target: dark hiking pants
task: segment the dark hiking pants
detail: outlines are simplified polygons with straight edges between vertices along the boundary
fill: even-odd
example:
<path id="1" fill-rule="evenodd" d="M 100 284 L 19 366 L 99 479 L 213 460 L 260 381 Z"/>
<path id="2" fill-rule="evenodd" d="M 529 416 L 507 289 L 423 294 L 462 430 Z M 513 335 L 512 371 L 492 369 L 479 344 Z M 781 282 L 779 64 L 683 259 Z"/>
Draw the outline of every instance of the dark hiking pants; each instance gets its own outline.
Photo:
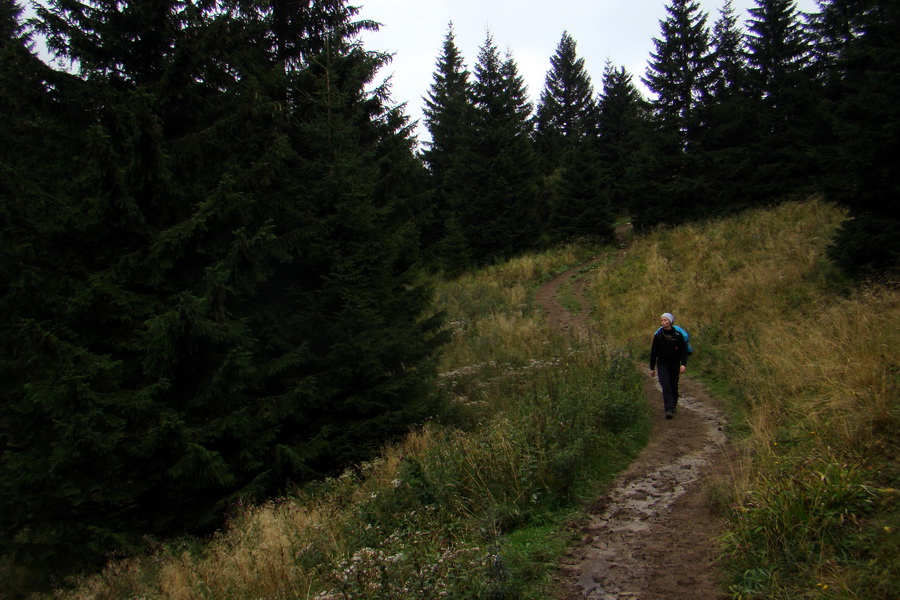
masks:
<path id="1" fill-rule="evenodd" d="M 678 400 L 678 386 L 680 374 L 680 363 L 676 362 L 673 363 L 660 361 L 657 366 L 657 375 L 662 391 L 665 412 L 669 412 L 674 411 Z"/>

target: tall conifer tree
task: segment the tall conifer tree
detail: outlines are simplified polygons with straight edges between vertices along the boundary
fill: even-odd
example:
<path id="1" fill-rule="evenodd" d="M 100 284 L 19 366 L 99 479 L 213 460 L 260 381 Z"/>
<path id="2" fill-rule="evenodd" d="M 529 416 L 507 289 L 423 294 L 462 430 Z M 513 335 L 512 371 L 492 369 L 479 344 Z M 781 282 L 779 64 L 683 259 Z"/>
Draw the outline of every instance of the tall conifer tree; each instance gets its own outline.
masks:
<path id="1" fill-rule="evenodd" d="M 545 231 L 552 240 L 565 241 L 576 237 L 607 239 L 610 228 L 608 205 L 600 193 L 604 180 L 597 150 L 597 111 L 593 85 L 585 68 L 584 59 L 577 56 L 576 41 L 565 31 L 551 61 L 534 119 L 535 128 L 534 135 L 536 150 L 545 175 L 542 195 L 547 206 L 544 210 L 549 216 L 549 228 Z"/>
<path id="2" fill-rule="evenodd" d="M 748 22 L 747 44 L 750 92 L 756 105 L 753 111 L 757 118 L 752 155 L 756 165 L 755 173 L 749 183 L 759 202 L 769 202 L 806 188 L 815 174 L 815 166 L 808 159 L 813 138 L 822 123 L 817 120 L 816 99 L 819 92 L 810 66 L 811 52 L 795 2 L 791 0 L 757 0 L 756 7 L 750 9 L 750 18 Z"/>
<path id="3" fill-rule="evenodd" d="M 437 69 L 434 74 L 434 81 L 425 100 L 425 124 L 431 137 L 423 156 L 440 187 L 451 168 L 452 157 L 457 153 L 467 128 L 471 126 L 471 88 L 468 71 L 465 66 L 463 58 L 456 44 L 452 22 L 448 27 L 442 47 L 442 53 L 437 62 Z"/>
<path id="4" fill-rule="evenodd" d="M 891 281 L 900 269 L 900 242 L 897 233 L 900 223 L 896 208 L 900 203 L 900 172 L 896 167 L 896 157 L 900 151 L 900 47 L 895 33 L 900 29 L 900 5 L 872 0 L 831 0 L 822 4 L 822 11 L 815 27 L 821 49 L 819 67 L 825 78 L 827 94 L 824 106 L 833 140 L 820 148 L 818 155 L 824 167 L 823 187 L 828 197 L 849 208 L 850 217 L 841 227 L 828 252 L 847 275 L 859 278 L 880 278 Z"/>
<path id="5" fill-rule="evenodd" d="M 693 218 L 704 211 L 700 203 L 706 192 L 697 145 L 701 132 L 701 107 L 708 99 L 712 66 L 707 18 L 695 0 L 673 0 L 666 8 L 668 16 L 660 23 L 662 36 L 654 39 L 655 47 L 643 81 L 654 95 L 652 102 L 655 127 L 648 140 L 641 163 L 644 185 L 640 193 L 634 196 L 632 213 L 636 227 L 643 228 L 663 220 L 676 221 Z"/>
<path id="6" fill-rule="evenodd" d="M 662 38 L 654 38 L 655 49 L 643 80 L 654 95 L 653 106 L 655 116 L 662 130 L 678 138 L 678 144 L 686 150 L 695 140 L 700 126 L 699 109 L 709 92 L 713 57 L 710 53 L 710 35 L 707 26 L 707 15 L 701 11 L 698 3 L 694 0 L 673 0 L 666 8 L 668 15 L 661 23 Z"/>
<path id="7" fill-rule="evenodd" d="M 531 108 L 524 82 L 512 57 L 501 58 L 489 32 L 479 53 L 473 86 L 475 125 L 465 158 L 467 201 L 461 209 L 461 224 L 475 259 L 482 262 L 510 256 L 534 245 L 538 234 L 538 218 L 536 206 L 535 163 L 531 137 Z"/>
<path id="8" fill-rule="evenodd" d="M 238 498 L 261 498 L 356 461 L 433 410 L 428 392 L 440 323 L 427 315 L 429 295 L 414 278 L 422 171 L 413 154 L 408 119 L 389 103 L 386 89 L 367 90 L 385 57 L 356 45 L 354 11 L 340 0 L 311 3 L 245 3 L 228 11 L 177 2 L 60 2 L 40 13 L 51 45 L 79 69 L 56 88 L 71 117 L 52 169 L 68 173 L 35 197 L 47 209 L 3 232 L 13 248 L 4 258 L 3 272 L 15 274 L 0 301 L 5 316 L 0 364 L 3 450 L 0 480 L 0 542 L 9 554 L 27 554 L 42 564 L 53 558 L 89 559 L 138 542 L 147 534 L 165 535 L 214 525 Z"/>
<path id="9" fill-rule="evenodd" d="M 438 263 L 449 273 L 456 273 L 470 265 L 470 254 L 459 224 L 460 206 L 466 200 L 460 186 L 466 176 L 461 164 L 467 151 L 465 145 L 472 139 L 473 111 L 471 85 L 468 72 L 456 44 L 452 24 L 448 28 L 434 75 L 434 81 L 425 100 L 425 124 L 431 138 L 423 155 L 431 175 L 434 211 L 431 227 L 426 231 L 425 243 L 434 249 Z"/>
<path id="10" fill-rule="evenodd" d="M 593 85 L 585 67 L 584 59 L 577 56 L 577 44 L 568 32 L 564 32 L 554 54 L 550 59 L 551 67 L 546 76 L 545 83 L 535 114 L 535 138 L 537 149 L 546 170 L 550 171 L 566 161 L 567 154 L 578 149 L 584 140 L 596 134 L 596 108 Z"/>
<path id="11" fill-rule="evenodd" d="M 617 68 L 609 62 L 605 65 L 601 92 L 598 101 L 598 146 L 600 166 L 604 173 L 605 182 L 602 187 L 607 196 L 612 217 L 627 214 L 635 183 L 635 162 L 648 129 L 649 106 L 633 82 L 632 77 L 624 67 Z"/>
<path id="12" fill-rule="evenodd" d="M 716 98 L 729 97 L 745 91 L 748 85 L 748 78 L 744 36 L 740 28 L 732 0 L 726 0 L 713 27 L 712 37 L 713 59 L 713 69 L 710 79 L 712 93 Z"/>
<path id="13" fill-rule="evenodd" d="M 51 133 L 51 126 L 47 119 L 58 112 L 45 109 L 52 103 L 49 78 L 51 72 L 34 54 L 32 37 L 23 22 L 24 10 L 16 0 L 1 0 L 0 5 L 0 114 L 3 120 L 0 136 L 0 224 L 4 229 L 12 227 L 14 222 L 20 226 L 27 213 L 34 210 L 32 198 L 25 198 L 43 183 L 41 173 L 33 171 L 33 165 L 53 161 L 50 157 L 56 136 Z M 4 242 L 0 247 L 0 252 L 8 252 L 12 249 Z M 1 278 L 3 282 L 12 281 L 12 273 Z"/>
<path id="14" fill-rule="evenodd" d="M 743 33 L 738 26 L 737 19 L 731 0 L 726 0 L 713 29 L 712 44 L 714 60 L 709 100 L 702 108 L 703 131 L 702 136 L 702 151 L 705 157 L 706 170 L 709 181 L 707 209 L 709 213 L 725 213 L 743 208 L 752 203 L 746 191 L 756 169 L 756 161 L 751 151 L 757 125 L 756 106 L 749 92 L 748 71 Z"/>

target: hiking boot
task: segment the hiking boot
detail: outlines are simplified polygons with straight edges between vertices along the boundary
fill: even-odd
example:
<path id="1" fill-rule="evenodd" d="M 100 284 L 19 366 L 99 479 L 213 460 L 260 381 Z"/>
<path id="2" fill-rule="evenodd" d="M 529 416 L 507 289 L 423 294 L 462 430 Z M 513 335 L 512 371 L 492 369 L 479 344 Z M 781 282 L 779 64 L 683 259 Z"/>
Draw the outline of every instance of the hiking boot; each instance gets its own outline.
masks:
<path id="1" fill-rule="evenodd" d="M 672 419 L 673 415 L 673 411 L 666 411 L 665 414 L 665 418 L 668 419 Z"/>

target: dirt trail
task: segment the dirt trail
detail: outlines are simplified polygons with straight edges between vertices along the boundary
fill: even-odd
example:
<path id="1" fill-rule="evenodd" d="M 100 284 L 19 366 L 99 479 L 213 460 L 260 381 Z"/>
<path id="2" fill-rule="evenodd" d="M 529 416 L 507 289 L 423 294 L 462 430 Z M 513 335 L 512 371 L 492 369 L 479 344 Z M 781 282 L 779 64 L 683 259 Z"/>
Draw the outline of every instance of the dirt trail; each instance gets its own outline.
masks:
<path id="1" fill-rule="evenodd" d="M 700 383 L 683 376 L 678 411 L 672 420 L 663 419 L 661 395 L 657 382 L 648 376 L 644 384 L 645 396 L 653 409 L 654 423 L 650 443 L 618 479 L 610 491 L 591 505 L 584 521 L 572 525 L 580 541 L 570 548 L 557 573 L 560 600 L 718 600 L 726 597 L 716 566 L 718 525 L 709 508 L 703 482 L 726 469 L 724 418 L 715 401 Z M 610 258 L 599 257 L 593 261 L 570 270 L 544 285 L 537 294 L 537 299 L 547 311 L 549 324 L 561 335 L 586 336 L 589 307 L 583 296 L 586 281 L 578 275 L 596 261 Z M 557 300 L 560 289 L 568 282 L 571 286 L 571 295 L 581 303 L 582 310 L 573 315 Z M 652 322 L 648 327 L 648 343 Z"/>

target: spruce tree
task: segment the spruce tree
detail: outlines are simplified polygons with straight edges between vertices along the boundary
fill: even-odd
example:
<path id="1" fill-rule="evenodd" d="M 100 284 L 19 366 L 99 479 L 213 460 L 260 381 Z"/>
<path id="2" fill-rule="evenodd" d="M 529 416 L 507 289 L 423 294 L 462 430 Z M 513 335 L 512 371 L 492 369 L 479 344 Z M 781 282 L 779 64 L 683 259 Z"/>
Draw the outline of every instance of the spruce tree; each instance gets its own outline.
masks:
<path id="1" fill-rule="evenodd" d="M 564 32 L 554 55 L 550 58 L 551 68 L 546 75 L 545 84 L 536 111 L 534 121 L 536 146 L 545 170 L 551 172 L 566 161 L 569 153 L 577 150 L 584 140 L 596 134 L 596 109 L 593 87 L 583 59 L 578 57 L 576 42 L 568 33 Z"/>
<path id="2" fill-rule="evenodd" d="M 1 0 L 0 5 L 0 112 L 3 122 L 0 132 L 0 202 L 1 225 L 5 229 L 21 223 L 31 204 L 24 196 L 42 181 L 31 170 L 33 163 L 42 163 L 50 158 L 42 152 L 51 152 L 55 138 L 50 131 L 49 117 L 56 113 L 45 105 L 52 104 L 52 97 L 48 92 L 50 71 L 34 54 L 32 36 L 23 22 L 24 10 L 15 0 Z M 10 248 L 4 243 L 0 252 L 9 252 Z M 2 277 L 3 282 L 12 281 L 7 277 Z"/>
<path id="3" fill-rule="evenodd" d="M 565 31 L 551 61 L 534 119 L 534 133 L 535 147 L 544 177 L 542 181 L 542 196 L 547 206 L 542 208 L 542 214 L 547 214 L 549 227 L 544 232 L 553 241 L 567 241 L 576 237 L 607 239 L 611 227 L 606 199 L 600 197 L 602 179 L 597 150 L 597 112 L 593 86 L 584 65 L 584 59 L 577 56 L 575 40 Z"/>
<path id="4" fill-rule="evenodd" d="M 745 90 L 748 84 L 747 64 L 744 43 L 744 36 L 740 28 L 732 0 L 726 0 L 713 27 L 712 35 L 713 65 L 710 81 L 712 92 L 716 98 L 727 97 L 740 93 Z"/>
<path id="5" fill-rule="evenodd" d="M 809 66 L 811 50 L 807 42 L 794 0 L 757 0 L 755 7 L 750 9 L 747 38 L 748 62 L 751 69 L 750 81 L 756 93 L 772 111 L 788 112 L 793 106 L 791 102 L 798 87 L 798 79 L 805 75 Z"/>
<path id="6" fill-rule="evenodd" d="M 867 0 L 817 0 L 821 11 L 807 15 L 810 40 L 812 65 L 818 79 L 822 81 L 830 81 L 841 69 L 840 63 L 847 47 L 860 33 L 860 16 L 872 3 Z"/>
<path id="7" fill-rule="evenodd" d="M 667 133 L 677 136 L 679 145 L 686 150 L 695 141 L 700 125 L 699 110 L 709 91 L 713 56 L 709 52 L 710 36 L 707 26 L 707 15 L 701 11 L 698 3 L 694 0 L 674 0 L 666 8 L 668 15 L 661 23 L 662 38 L 653 38 L 655 47 L 643 81 L 654 95 L 653 110 L 660 127 Z"/>
<path id="8" fill-rule="evenodd" d="M 824 166 L 823 188 L 828 197 L 848 208 L 851 216 L 842 225 L 829 250 L 829 254 L 847 275 L 857 278 L 876 278 L 891 281 L 900 267 L 900 244 L 897 233 L 900 222 L 896 208 L 900 202 L 900 175 L 896 166 L 900 136 L 900 109 L 896 100 L 900 95 L 900 46 L 895 35 L 900 27 L 900 8 L 897 4 L 865 0 L 831 0 L 822 4 L 822 11 L 816 24 L 817 39 L 823 50 L 819 55 L 819 71 L 823 74 L 827 92 L 823 106 L 833 140 L 821 146 L 817 156 Z"/>
<path id="9" fill-rule="evenodd" d="M 598 101 L 598 159 L 604 180 L 600 187 L 606 194 L 612 217 L 628 215 L 629 202 L 635 188 L 635 163 L 648 127 L 649 106 L 633 82 L 632 77 L 624 67 L 617 68 L 608 61 L 604 69 L 602 88 Z"/>
<path id="10" fill-rule="evenodd" d="M 18 146 L 22 150 L 28 150 L 33 144 L 27 142 L 27 124 L 29 119 L 40 114 L 39 108 L 44 96 L 43 78 L 47 69 L 33 53 L 31 48 L 33 44 L 32 37 L 23 23 L 24 9 L 14 0 L 1 0 L 0 5 L 0 76 L 0 111 L 4 118 L 4 126 L 0 132 L 3 137 L 0 151 L 7 153 L 3 155 L 5 166 L 14 156 L 13 149 Z M 8 170 L 4 175 L 9 176 L 15 175 L 14 170 Z M 20 142 L 18 136 L 22 136 Z"/>
<path id="11" fill-rule="evenodd" d="M 34 54 L 31 32 L 23 23 L 24 11 L 15 0 L 3 0 L 0 4 L 0 166 L 0 314 L 0 379 L 3 383 L 0 393 L 0 548 L 0 594 L 14 599 L 49 583 L 48 569 L 22 569 L 23 560 L 16 540 L 9 536 L 6 526 L 24 510 L 29 510 L 15 494 L 12 479 L 21 475 L 11 470 L 11 455 L 18 450 L 20 413 L 24 407 L 10 402 L 9 389 L 22 390 L 28 383 L 28 371 L 35 368 L 42 358 L 18 342 L 22 335 L 20 328 L 29 326 L 28 322 L 19 321 L 12 309 L 19 300 L 41 307 L 45 298 L 31 295 L 32 290 L 46 291 L 55 297 L 51 290 L 41 290 L 53 274 L 36 267 L 51 249 L 46 246 L 51 224 L 65 209 L 48 190 L 63 177 L 72 175 L 67 170 L 59 168 L 60 159 L 70 154 L 61 151 L 60 120 L 64 122 L 67 106 L 57 103 L 51 90 L 57 82 L 51 78 L 52 73 Z M 30 464 L 29 469 L 40 469 L 42 464 Z"/>
<path id="12" fill-rule="evenodd" d="M 538 216 L 536 204 L 536 169 L 531 137 L 530 104 L 524 82 L 512 57 L 501 58 L 489 32 L 478 56 L 473 86 L 474 124 L 464 157 L 466 202 L 460 207 L 460 224 L 472 250 L 474 259 L 482 263 L 511 256 L 535 245 L 538 234 Z"/>
<path id="13" fill-rule="evenodd" d="M 756 7 L 750 9 L 747 38 L 749 81 L 756 119 L 750 155 L 756 164 L 755 173 L 749 182 L 752 192 L 760 202 L 771 202 L 796 192 L 806 190 L 816 174 L 815 165 L 809 161 L 810 148 L 821 125 L 816 109 L 816 99 L 820 92 L 810 67 L 811 51 L 795 2 L 791 0 L 757 0 Z"/>
<path id="14" fill-rule="evenodd" d="M 697 147 L 701 133 L 701 107 L 708 97 L 712 65 L 707 17 L 695 0 L 673 0 L 666 8 L 667 16 L 661 23 L 662 37 L 653 39 L 655 47 L 643 81 L 654 95 L 652 100 L 654 127 L 648 138 L 640 163 L 644 184 L 633 199 L 632 214 L 637 228 L 648 227 L 664 220 L 674 222 L 695 218 L 703 213 L 702 200 L 707 193 L 700 156 Z"/>
<path id="15" fill-rule="evenodd" d="M 461 163 L 467 151 L 465 145 L 472 137 L 473 111 L 469 73 L 455 42 L 452 24 L 448 28 L 434 75 L 434 81 L 425 100 L 425 124 L 431 137 L 422 156 L 430 170 L 434 209 L 430 228 L 426 228 L 424 242 L 436 255 L 436 261 L 447 273 L 456 273 L 469 266 L 469 252 L 458 223 L 460 207 L 465 198 L 460 186 L 465 177 Z"/>
<path id="16" fill-rule="evenodd" d="M 422 154 L 436 180 L 442 183 L 450 169 L 451 160 L 462 142 L 467 123 L 471 121 L 471 90 L 469 75 L 455 41 L 455 34 L 451 23 L 445 36 L 442 48 L 442 53 L 437 62 L 433 82 L 426 98 L 424 107 L 425 123 L 431 138 L 426 144 L 427 149 Z"/>
<path id="17" fill-rule="evenodd" d="M 712 44 L 714 60 L 709 100 L 702 108 L 703 129 L 701 150 L 704 156 L 709 182 L 708 191 L 710 195 L 706 207 L 709 212 L 721 214 L 741 209 L 753 203 L 748 187 L 756 169 L 756 160 L 752 153 L 752 141 L 756 135 L 758 107 L 749 92 L 748 71 L 743 33 L 738 26 L 737 19 L 731 0 L 726 0 L 713 29 Z"/>
<path id="18" fill-rule="evenodd" d="M 563 242 L 577 240 L 603 243 L 611 241 L 613 233 L 614 216 L 611 205 L 611 182 L 608 169 L 604 168 L 596 140 L 586 140 L 577 152 L 572 153 L 565 166 L 560 172 L 562 179 L 556 203 L 551 211 L 549 223 L 554 241 Z"/>
<path id="19" fill-rule="evenodd" d="M 216 526 L 234 501 L 264 498 L 367 457 L 377 446 L 433 412 L 433 358 L 442 337 L 415 272 L 424 173 L 414 155 L 407 116 L 389 103 L 388 89 L 367 90 L 385 57 L 357 45 L 355 11 L 340 1 L 313 3 L 245 3 L 228 11 L 181 3 L 59 1 L 40 14 L 52 47 L 76 65 L 76 75 L 59 74 L 53 92 L 66 117 L 52 162 L 26 164 L 37 173 L 63 173 L 32 189 L 11 191 L 39 207 L 4 229 L 3 273 L 12 275 L 0 301 L 5 317 L 0 365 L 3 387 L 0 541 L 6 553 L 36 561 L 101 559 L 108 551 L 137 545 L 147 535 L 167 535 Z M 54 124 L 49 108 L 43 122 Z"/>

